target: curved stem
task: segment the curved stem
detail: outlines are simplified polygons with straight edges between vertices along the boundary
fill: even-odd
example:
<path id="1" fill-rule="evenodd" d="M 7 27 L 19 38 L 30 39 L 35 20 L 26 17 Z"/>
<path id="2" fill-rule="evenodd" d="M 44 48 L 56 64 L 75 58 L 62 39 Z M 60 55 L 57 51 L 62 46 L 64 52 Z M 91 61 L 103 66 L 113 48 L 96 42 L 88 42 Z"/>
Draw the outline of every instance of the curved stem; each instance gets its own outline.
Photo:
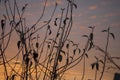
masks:
<path id="1" fill-rule="evenodd" d="M 83 72 L 81 80 L 84 80 L 85 72 L 85 54 L 84 56 L 83 67 Z"/>
<path id="2" fill-rule="evenodd" d="M 99 80 L 102 80 L 102 78 L 104 74 L 106 65 L 107 57 L 107 52 L 109 40 L 109 29 L 108 27 L 107 37 L 107 41 L 105 51 L 106 53 L 104 57 L 103 69 L 100 77 Z"/>

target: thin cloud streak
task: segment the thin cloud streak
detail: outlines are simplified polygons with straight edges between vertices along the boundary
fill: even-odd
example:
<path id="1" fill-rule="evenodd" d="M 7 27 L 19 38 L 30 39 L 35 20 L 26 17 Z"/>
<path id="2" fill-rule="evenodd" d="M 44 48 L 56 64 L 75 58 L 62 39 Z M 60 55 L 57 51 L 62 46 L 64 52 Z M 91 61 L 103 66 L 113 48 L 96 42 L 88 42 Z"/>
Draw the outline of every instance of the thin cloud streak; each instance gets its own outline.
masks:
<path id="1" fill-rule="evenodd" d="M 53 1 L 47 1 L 46 6 L 47 7 L 54 6 L 56 3 L 60 5 L 62 4 L 62 1 L 60 0 L 57 0 Z M 45 2 L 42 2 L 41 5 L 44 6 L 45 4 Z"/>
<path id="2" fill-rule="evenodd" d="M 92 19 L 96 19 L 98 17 L 95 15 L 91 16 L 88 18 Z"/>
<path id="3" fill-rule="evenodd" d="M 97 5 L 93 5 L 89 7 L 89 10 L 95 10 L 99 7 Z"/>

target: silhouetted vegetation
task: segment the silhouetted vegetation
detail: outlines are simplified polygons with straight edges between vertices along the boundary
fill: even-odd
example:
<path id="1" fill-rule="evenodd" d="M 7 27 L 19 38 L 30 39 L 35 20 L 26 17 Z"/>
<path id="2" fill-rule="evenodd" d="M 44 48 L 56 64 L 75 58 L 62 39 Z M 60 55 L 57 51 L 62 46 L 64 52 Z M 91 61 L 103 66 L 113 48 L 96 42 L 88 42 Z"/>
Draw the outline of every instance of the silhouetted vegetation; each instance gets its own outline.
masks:
<path id="1" fill-rule="evenodd" d="M 42 12 L 41 10 L 42 14 L 39 17 L 39 18 L 33 25 L 28 27 L 26 24 L 26 17 L 24 16 L 28 5 L 29 5 L 29 3 L 24 5 L 21 9 L 20 9 L 16 0 L 0 0 L 0 3 L 3 3 L 5 8 L 6 12 L 1 20 L 0 33 L 1 34 L 0 39 L 0 59 L 1 61 L 0 66 L 4 66 L 4 73 L 6 74 L 0 75 L 0 76 L 4 76 L 4 80 L 57 80 L 66 80 L 62 77 L 66 74 L 64 73 L 79 64 L 82 64 L 79 62 L 83 61 L 83 70 L 81 79 L 77 79 L 80 80 L 84 80 L 86 69 L 85 67 L 87 62 L 86 61 L 89 57 L 88 52 L 93 49 L 98 50 L 103 53 L 103 57 L 102 59 L 94 55 L 96 60 L 95 62 L 91 63 L 91 69 L 95 70 L 95 79 L 93 80 L 102 80 L 104 73 L 106 69 L 107 61 L 110 61 L 115 68 L 119 70 L 120 70 L 120 65 L 116 64 L 116 63 L 113 59 L 108 52 L 108 49 L 110 42 L 109 40 L 111 36 L 114 40 L 116 38 L 115 37 L 110 28 L 109 26 L 108 29 L 101 31 L 107 34 L 106 40 L 107 39 L 105 46 L 107 48 L 103 49 L 94 43 L 94 34 L 95 27 L 93 26 L 89 26 L 88 29 L 92 31 L 87 35 L 82 35 L 82 38 L 88 39 L 87 40 L 85 47 L 82 49 L 79 48 L 79 44 L 68 38 L 70 35 L 71 30 L 73 26 L 73 19 L 74 9 L 77 10 L 77 6 L 74 0 L 66 0 L 66 6 L 65 8 L 61 8 L 61 12 L 59 17 L 56 17 L 55 14 L 56 9 L 60 9 L 56 7 L 59 6 L 56 2 L 53 9 L 54 9 L 51 15 L 49 15 L 50 17 L 47 21 L 43 21 L 43 23 L 37 27 L 44 15 L 46 9 L 46 5 L 48 0 L 44 0 L 44 6 Z M 17 43 L 16 43 L 12 45 L 17 45 L 18 51 L 15 56 L 14 56 L 10 59 L 5 58 L 9 53 L 4 52 L 7 50 L 7 49 L 10 42 L 12 42 L 11 37 L 13 36 L 13 32 L 17 34 L 18 39 Z M 99 79 L 97 75 L 97 73 L 101 67 L 102 71 L 102 74 L 101 72 Z M 39 36 L 39 32 L 44 29 L 46 31 L 42 34 L 45 36 Z M 6 30 L 6 24 L 9 25 L 10 31 Z M 10 64 L 12 60 L 16 61 L 14 65 Z M 55 32 L 51 29 L 56 26 L 56 30 Z M 18 70 L 14 69 L 19 65 L 20 66 Z M 119 57 L 113 57 L 116 59 L 120 59 Z M 13 2 L 13 4 L 11 7 L 11 2 Z M 19 63 L 19 59 L 21 60 Z M 9 67 L 10 69 L 6 68 Z M 99 66 L 101 65 L 102 67 Z"/>

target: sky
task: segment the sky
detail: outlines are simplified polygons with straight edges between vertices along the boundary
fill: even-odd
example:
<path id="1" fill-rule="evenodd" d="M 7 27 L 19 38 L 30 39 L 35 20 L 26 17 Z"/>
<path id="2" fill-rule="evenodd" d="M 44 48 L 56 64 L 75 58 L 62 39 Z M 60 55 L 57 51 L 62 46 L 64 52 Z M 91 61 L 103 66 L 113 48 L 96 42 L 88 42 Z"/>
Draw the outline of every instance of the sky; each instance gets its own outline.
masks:
<path id="1" fill-rule="evenodd" d="M 106 40 L 106 34 L 101 32 L 102 30 L 107 29 L 110 25 L 110 32 L 114 33 L 115 37 L 115 40 L 110 37 L 110 41 L 108 50 L 111 56 L 115 56 L 120 57 L 120 0 L 74 0 L 77 5 L 77 9 L 74 9 L 73 16 L 73 26 L 69 38 L 76 42 L 80 44 L 80 48 L 83 48 L 85 43 L 85 39 L 82 36 L 82 35 L 91 33 L 90 32 L 90 28 L 89 30 L 88 26 L 95 26 L 95 28 L 94 35 L 95 35 L 94 39 L 94 43 L 97 45 L 98 45 L 104 49 L 105 48 Z M 44 0 L 15 0 L 19 3 L 18 4 L 20 10 L 27 2 L 28 5 L 26 9 L 25 15 L 27 23 L 27 26 L 32 26 L 37 20 L 40 16 L 41 15 L 44 3 Z M 66 0 L 48 0 L 47 6 L 46 9 L 44 16 L 41 21 L 45 21 L 49 19 L 52 12 L 54 8 L 55 2 L 59 3 L 58 4 L 57 10 L 56 10 L 54 18 L 60 15 L 61 11 L 60 9 L 66 7 Z M 16 53 L 15 46 L 16 48 L 16 45 L 10 46 L 15 43 L 11 42 L 7 52 L 12 53 Z M 2 3 L 0 3 L 0 20 L 4 17 L 1 15 L 5 14 L 5 9 Z M 95 54 L 99 55 L 100 53 L 101 52 L 91 51 L 90 52 L 90 56 L 91 56 Z M 16 35 L 16 34 L 12 34 L 15 36 L 11 39 L 14 41 L 15 41 L 19 38 L 15 37 Z M 112 78 L 114 73 L 110 73 L 112 74 L 106 74 L 108 78 L 108 75 L 112 75 Z M 79 65 L 74 69 L 79 70 Z M 73 73 L 79 73 L 77 71 L 75 72 L 73 68 Z M 39 31 L 38 33 L 42 34 L 43 31 Z M 37 26 L 41 25 L 42 22 L 40 22 Z M 91 62 L 86 65 L 89 65 L 93 62 Z M 92 56 L 91 60 L 94 60 Z M 10 27 L 6 28 L 9 29 L 9 28 Z M 53 29 L 54 31 L 54 26 Z"/>

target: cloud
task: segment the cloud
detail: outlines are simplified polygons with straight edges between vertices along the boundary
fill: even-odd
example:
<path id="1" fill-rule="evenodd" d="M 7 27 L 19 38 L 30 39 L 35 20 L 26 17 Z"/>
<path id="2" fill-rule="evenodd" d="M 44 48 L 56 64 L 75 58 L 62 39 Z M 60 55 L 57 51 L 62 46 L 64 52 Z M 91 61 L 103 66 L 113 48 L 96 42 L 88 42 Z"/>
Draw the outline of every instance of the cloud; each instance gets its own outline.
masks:
<path id="1" fill-rule="evenodd" d="M 99 7 L 96 5 L 91 5 L 93 6 L 89 6 L 89 10 L 95 10 Z"/>
<path id="2" fill-rule="evenodd" d="M 62 4 L 62 1 L 60 0 L 56 0 L 56 1 L 58 4 Z"/>
<path id="3" fill-rule="evenodd" d="M 46 6 L 49 7 L 55 5 L 55 3 L 60 4 L 62 4 L 62 1 L 60 0 L 57 0 L 53 1 L 47 1 Z M 46 2 L 44 2 L 40 4 L 42 4 L 44 7 L 45 3 Z"/>
<path id="4" fill-rule="evenodd" d="M 120 2 L 120 0 L 101 0 L 101 4 L 105 5 L 117 3 L 119 4 Z"/>
<path id="5" fill-rule="evenodd" d="M 115 27 L 119 29 L 120 25 L 120 23 L 118 22 L 114 23 L 113 24 L 112 22 L 111 27 Z"/>
<path id="6" fill-rule="evenodd" d="M 104 17 L 110 17 L 117 16 L 117 14 L 115 13 L 107 13 L 109 14 L 105 14 Z"/>
<path id="7" fill-rule="evenodd" d="M 29 17 L 34 15 L 31 13 L 26 13 L 26 16 L 30 16 Z"/>
<path id="8" fill-rule="evenodd" d="M 93 15 L 88 18 L 92 19 L 96 19 L 98 17 L 95 15 Z"/>
<path id="9" fill-rule="evenodd" d="M 80 30 L 85 31 L 87 30 L 87 27 L 85 26 L 80 25 L 79 29 L 80 27 Z"/>

